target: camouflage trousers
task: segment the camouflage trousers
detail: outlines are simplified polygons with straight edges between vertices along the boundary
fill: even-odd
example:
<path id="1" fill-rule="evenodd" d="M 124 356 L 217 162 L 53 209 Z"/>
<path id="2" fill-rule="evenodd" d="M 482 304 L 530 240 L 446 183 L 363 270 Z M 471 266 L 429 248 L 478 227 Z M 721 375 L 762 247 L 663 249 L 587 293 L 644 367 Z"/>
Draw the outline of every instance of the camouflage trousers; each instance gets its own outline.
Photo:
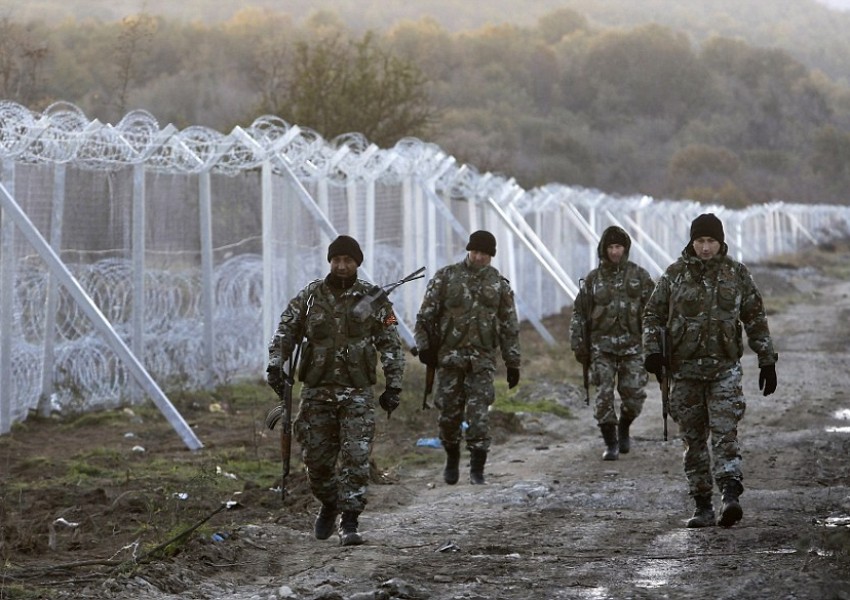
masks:
<path id="1" fill-rule="evenodd" d="M 472 357 L 465 359 L 464 364 L 438 368 L 437 387 L 434 404 L 441 410 L 438 423 L 439 437 L 444 447 L 451 445 L 459 445 L 463 438 L 462 425 L 465 417 L 468 427 L 465 433 L 466 447 L 470 450 L 489 450 L 491 439 L 489 435 L 489 407 L 494 402 L 495 394 L 493 382 L 495 370 L 488 361 L 479 361 Z"/>
<path id="2" fill-rule="evenodd" d="M 688 379 L 674 379 L 669 399 L 669 414 L 678 425 L 685 448 L 683 462 L 691 496 L 710 495 L 713 491 L 715 481 L 722 490 L 723 481 L 731 479 L 742 481 L 742 460 L 739 447 L 737 425 L 744 416 L 746 405 L 741 386 L 742 372 L 739 363 L 728 374 L 717 380 L 707 381 Z"/>
<path id="3" fill-rule="evenodd" d="M 299 411 L 294 423 L 294 434 L 301 447 L 301 456 L 306 469 L 311 492 L 321 503 L 337 507 L 339 511 L 362 512 L 367 502 L 366 498 L 370 473 L 370 457 L 375 428 L 374 396 L 371 388 L 355 388 L 335 386 L 302 389 Z"/>
<path id="4" fill-rule="evenodd" d="M 641 414 L 647 394 L 645 389 L 648 379 L 647 373 L 643 365 L 643 358 L 641 354 L 619 356 L 607 353 L 595 353 L 591 363 L 592 382 L 597 386 L 594 407 L 594 415 L 599 425 L 616 424 L 618 420 L 615 404 L 615 389 L 619 393 L 621 404 L 620 415 L 632 421 Z"/>

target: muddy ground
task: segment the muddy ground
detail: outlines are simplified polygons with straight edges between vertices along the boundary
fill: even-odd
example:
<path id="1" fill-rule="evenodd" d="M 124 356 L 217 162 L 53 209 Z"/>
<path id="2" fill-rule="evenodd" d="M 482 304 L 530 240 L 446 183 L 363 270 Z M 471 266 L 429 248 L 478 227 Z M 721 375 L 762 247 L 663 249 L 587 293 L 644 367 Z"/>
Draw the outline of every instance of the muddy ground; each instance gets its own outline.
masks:
<path id="1" fill-rule="evenodd" d="M 671 420 L 669 441 L 662 441 L 660 393 L 652 383 L 644 412 L 633 427 L 633 451 L 616 462 L 601 461 L 602 443 L 565 344 L 554 350 L 569 379 L 530 375 L 521 382 L 516 400 L 555 399 L 573 413 L 568 419 L 540 412 L 494 414 L 496 441 L 487 466 L 487 486 L 471 486 L 464 475 L 456 487 L 441 482 L 442 450 L 416 446 L 416 439 L 435 435 L 434 414 L 418 411 L 421 368 L 411 363 L 405 406 L 388 422 L 380 418 L 370 503 L 360 522 L 367 543 L 358 547 L 339 547 L 337 537 L 317 542 L 311 534 L 315 503 L 306 491 L 300 463 L 294 462 L 284 506 L 274 490 L 278 438 L 262 429 L 262 417 L 275 400 L 258 386 L 259 398 L 176 396 L 178 405 L 206 447 L 190 453 L 158 413 L 137 408 L 85 419 L 31 419 L 0 439 L 0 599 L 58 598 L 152 600 L 184 598 L 241 600 L 304 599 L 442 599 L 611 598 L 850 599 L 850 278 L 795 263 L 752 267 L 768 300 L 771 327 L 780 356 L 778 393 L 764 399 L 758 392 L 755 358 L 749 351 L 744 358 L 747 411 L 740 429 L 745 472 L 744 521 L 733 527 L 690 530 L 683 526 L 692 511 L 681 464 L 682 448 Z M 553 354 L 527 331 L 524 338 L 530 360 L 551 361 Z M 830 260 L 839 266 L 850 258 L 846 253 Z"/>

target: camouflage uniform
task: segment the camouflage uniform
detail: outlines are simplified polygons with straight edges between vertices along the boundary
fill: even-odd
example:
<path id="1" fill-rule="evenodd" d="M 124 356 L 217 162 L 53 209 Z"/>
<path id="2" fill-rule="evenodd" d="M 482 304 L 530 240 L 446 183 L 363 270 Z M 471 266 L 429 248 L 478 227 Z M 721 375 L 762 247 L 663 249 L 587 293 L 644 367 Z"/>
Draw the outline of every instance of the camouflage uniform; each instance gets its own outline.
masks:
<path id="1" fill-rule="evenodd" d="M 662 327 L 669 323 L 672 348 L 671 357 L 672 386 L 669 398 L 669 415 L 678 424 L 685 448 L 684 465 L 690 495 L 696 498 L 710 496 L 715 481 L 724 494 L 731 484 L 734 496 L 743 491 L 741 458 L 737 435 L 737 425 L 744 415 L 746 404 L 742 391 L 742 370 L 740 361 L 743 351 L 742 327 L 746 332 L 750 348 L 757 354 L 759 367 L 771 367 L 777 360 L 769 330 L 762 297 L 747 267 L 727 256 L 727 247 L 722 243 L 720 252 L 711 259 L 703 260 L 697 257 L 691 245 L 687 246 L 678 260 L 668 268 L 659 281 L 645 310 L 643 338 L 645 352 L 649 355 L 661 352 Z M 711 435 L 711 450 L 707 443 Z"/>
<path id="2" fill-rule="evenodd" d="M 621 418 L 629 422 L 640 416 L 646 396 L 645 386 L 649 378 L 643 367 L 641 334 L 643 310 L 654 288 L 654 283 L 647 270 L 628 260 L 630 238 L 620 227 L 612 227 L 603 232 L 597 250 L 601 265 L 587 275 L 585 285 L 579 292 L 574 305 L 570 326 L 571 349 L 579 356 L 587 354 L 586 323 L 590 320 L 590 357 L 591 380 L 597 387 L 594 415 L 599 425 L 619 424 L 614 401 L 615 380 L 621 403 Z M 615 232 L 625 237 L 625 252 L 619 263 L 609 261 L 606 248 L 612 243 L 611 238 Z"/>
<path id="3" fill-rule="evenodd" d="M 488 411 L 495 398 L 493 380 L 499 350 L 506 367 L 519 369 L 520 365 L 519 329 L 513 294 L 508 281 L 492 266 L 476 267 L 466 258 L 461 262 L 439 269 L 429 283 L 417 317 L 415 332 L 416 345 L 419 349 L 438 347 L 438 373 L 435 403 L 440 410 L 439 437 L 445 447 L 458 446 L 463 438 L 462 425 L 465 414 L 468 427 L 465 436 L 467 449 L 487 452 L 491 442 L 488 426 Z"/>
<path id="4" fill-rule="evenodd" d="M 370 471 L 369 460 L 375 428 L 374 397 L 372 387 L 376 382 L 376 369 L 379 352 L 388 388 L 401 389 L 404 364 L 403 352 L 392 307 L 388 299 L 381 302 L 373 313 L 363 321 L 356 319 L 351 312 L 357 301 L 375 288 L 369 282 L 358 279 L 346 290 L 333 290 L 326 279 L 312 282 L 299 292 L 283 312 L 269 350 L 269 367 L 278 367 L 287 360 L 298 342 L 305 336 L 298 375 L 303 384 L 299 411 L 294 424 L 294 434 L 300 445 L 312 493 L 324 505 L 337 507 L 341 511 L 361 512 L 365 506 Z"/>

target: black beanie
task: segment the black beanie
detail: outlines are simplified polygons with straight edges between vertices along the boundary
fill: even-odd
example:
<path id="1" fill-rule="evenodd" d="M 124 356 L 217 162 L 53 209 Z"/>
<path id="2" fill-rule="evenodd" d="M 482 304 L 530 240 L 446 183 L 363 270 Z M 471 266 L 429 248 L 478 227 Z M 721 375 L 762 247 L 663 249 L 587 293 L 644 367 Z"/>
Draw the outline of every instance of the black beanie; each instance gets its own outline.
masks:
<path id="1" fill-rule="evenodd" d="M 690 232 L 690 240 L 691 242 L 700 237 L 710 237 L 722 244 L 725 240 L 722 222 L 712 213 L 706 213 L 700 215 L 692 221 Z"/>
<path id="2" fill-rule="evenodd" d="M 359 267 L 363 261 L 363 254 L 357 241 L 352 237 L 345 235 L 340 235 L 329 245 L 327 257 L 329 263 L 334 256 L 339 256 L 346 255 L 352 258 Z"/>
<path id="3" fill-rule="evenodd" d="M 618 227 L 612 227 L 603 234 L 606 247 L 613 244 L 619 244 L 629 249 L 630 243 L 629 238 L 625 231 Z"/>
<path id="4" fill-rule="evenodd" d="M 496 255 L 496 239 L 490 232 L 483 230 L 479 230 L 470 234 L 469 241 L 466 247 L 466 251 L 477 251 L 485 253 L 491 256 L 491 257 Z"/>

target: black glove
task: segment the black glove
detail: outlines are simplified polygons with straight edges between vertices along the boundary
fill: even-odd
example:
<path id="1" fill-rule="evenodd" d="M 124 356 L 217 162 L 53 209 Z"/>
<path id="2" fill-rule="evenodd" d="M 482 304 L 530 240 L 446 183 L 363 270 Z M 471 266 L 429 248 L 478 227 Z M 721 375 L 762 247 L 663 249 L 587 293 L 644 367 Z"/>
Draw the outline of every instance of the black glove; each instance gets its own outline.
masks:
<path id="1" fill-rule="evenodd" d="M 655 375 L 657 381 L 661 384 L 664 364 L 662 353 L 653 353 L 646 356 L 644 364 L 646 371 Z"/>
<path id="2" fill-rule="evenodd" d="M 400 404 L 400 392 L 402 391 L 395 388 L 388 388 L 379 396 L 379 403 L 382 409 L 386 411 L 389 419 L 391 414 Z"/>
<path id="3" fill-rule="evenodd" d="M 437 367 L 438 359 L 437 350 L 432 348 L 426 348 L 424 349 L 420 349 L 418 353 L 418 357 L 421 363 L 429 367 L 435 368 Z"/>
<path id="4" fill-rule="evenodd" d="M 759 390 L 763 390 L 763 395 L 766 396 L 773 394 L 777 387 L 777 377 L 775 367 L 775 365 L 768 365 L 760 368 L 759 381 Z"/>
<path id="5" fill-rule="evenodd" d="M 576 361 L 584 366 L 588 366 L 590 362 L 590 357 L 582 351 L 576 351 L 574 354 Z"/>
<path id="6" fill-rule="evenodd" d="M 507 380 L 509 389 L 514 388 L 518 383 L 520 379 L 520 369 L 513 367 L 507 367 Z"/>
<path id="7" fill-rule="evenodd" d="M 269 386 L 276 391 L 280 388 L 283 381 L 281 370 L 279 366 L 275 366 L 269 365 L 267 368 L 267 381 Z"/>
<path id="8" fill-rule="evenodd" d="M 644 363 L 644 366 L 647 372 L 660 376 L 662 374 L 664 363 L 662 354 L 658 353 L 653 353 L 646 356 Z"/>

